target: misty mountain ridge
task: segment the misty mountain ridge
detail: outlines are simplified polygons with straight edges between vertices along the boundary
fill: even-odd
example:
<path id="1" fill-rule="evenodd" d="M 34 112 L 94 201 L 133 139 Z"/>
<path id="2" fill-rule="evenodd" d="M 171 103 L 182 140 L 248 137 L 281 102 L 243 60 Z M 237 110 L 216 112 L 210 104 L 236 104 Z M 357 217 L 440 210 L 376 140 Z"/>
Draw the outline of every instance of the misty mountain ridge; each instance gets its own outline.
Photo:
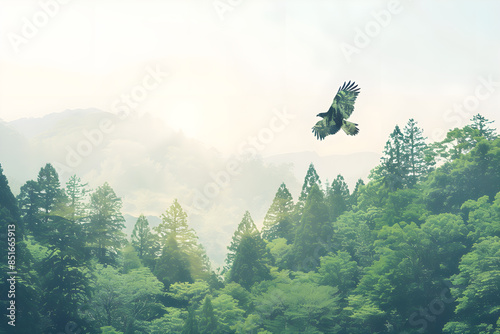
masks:
<path id="1" fill-rule="evenodd" d="M 225 181 L 227 159 L 218 151 L 193 138 L 189 138 L 148 114 L 140 116 L 130 115 L 122 119 L 116 115 L 95 109 L 79 109 L 55 113 L 39 118 L 24 118 L 9 122 L 0 123 L 0 161 L 15 194 L 27 180 L 36 179 L 39 169 L 49 162 L 56 166 L 62 186 L 75 173 L 94 190 L 107 181 L 123 201 L 123 211 L 127 227 L 125 231 L 129 236 L 140 213 L 152 218 L 150 222 L 153 226 L 159 222 L 159 216 L 177 199 L 187 213 L 190 226 L 196 231 L 210 258 L 216 263 L 222 263 L 225 254 L 221 250 L 225 249 L 244 212 L 248 209 L 259 228 L 280 184 L 284 181 L 296 201 L 309 164 L 313 162 L 320 176 L 332 181 L 339 173 L 343 175 L 351 190 L 358 178 L 367 176 L 371 168 L 378 163 L 379 155 L 371 152 L 346 155 L 319 156 L 314 152 L 301 152 L 282 154 L 239 161 L 239 172 Z"/>

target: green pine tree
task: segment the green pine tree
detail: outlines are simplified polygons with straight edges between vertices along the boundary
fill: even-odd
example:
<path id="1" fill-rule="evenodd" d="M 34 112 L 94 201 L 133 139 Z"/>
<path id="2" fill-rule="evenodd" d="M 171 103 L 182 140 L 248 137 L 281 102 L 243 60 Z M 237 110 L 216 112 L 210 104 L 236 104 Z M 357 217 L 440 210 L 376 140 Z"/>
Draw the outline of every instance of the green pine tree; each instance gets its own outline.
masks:
<path id="1" fill-rule="evenodd" d="M 189 257 L 190 271 L 194 278 L 205 278 L 209 275 L 211 270 L 208 258 L 203 247 L 198 242 L 198 237 L 193 229 L 189 227 L 187 220 L 187 214 L 176 199 L 166 212 L 161 217 L 163 222 L 153 229 L 157 234 L 160 241 L 160 248 L 163 247 L 166 241 L 170 236 L 174 236 L 178 244 L 178 247 Z"/>
<path id="2" fill-rule="evenodd" d="M 1 273 L 0 290 L 1 295 L 0 302 L 2 320 L 0 323 L 0 332 L 11 333 L 35 333 L 41 330 L 40 326 L 39 299 L 40 293 L 31 264 L 32 255 L 26 246 L 23 225 L 20 218 L 20 212 L 15 198 L 11 190 L 0 163 L 0 247 L 3 251 L 0 257 L 0 269 Z M 16 285 L 15 299 L 8 298 L 10 287 L 9 279 L 11 275 L 7 274 L 9 272 L 18 272 L 22 275 L 16 275 Z M 7 323 L 13 319 L 8 318 L 9 311 L 7 310 L 10 300 L 15 300 L 16 303 L 15 328 Z M 13 246 L 15 250 L 15 254 L 10 253 Z M 11 256 L 14 255 L 15 259 Z"/>
<path id="3" fill-rule="evenodd" d="M 131 242 L 137 252 L 140 259 L 143 260 L 144 264 L 153 269 L 154 264 L 155 254 L 159 249 L 156 235 L 151 232 L 147 218 L 141 214 L 138 219 L 136 223 L 132 232 L 131 238 Z"/>
<path id="4" fill-rule="evenodd" d="M 154 228 L 159 237 L 162 242 L 166 241 L 171 235 L 174 235 L 177 242 L 180 247 L 186 250 L 196 248 L 198 238 L 194 230 L 190 228 L 187 222 L 187 215 L 178 202 L 176 198 L 172 205 L 161 215 L 162 221 L 158 226 Z"/>
<path id="5" fill-rule="evenodd" d="M 217 325 L 217 320 L 214 313 L 213 307 L 210 296 L 207 294 L 203 302 L 199 324 L 200 334 L 209 334 L 216 333 L 218 324 Z"/>
<path id="6" fill-rule="evenodd" d="M 55 209 L 49 218 L 49 222 L 52 229 L 43 240 L 49 251 L 49 255 L 40 264 L 39 273 L 41 277 L 41 284 L 44 292 L 43 296 L 44 302 L 43 309 L 45 314 L 49 314 L 51 322 L 51 331 L 58 332 L 63 331 L 68 321 L 81 322 L 81 318 L 78 310 L 86 302 L 90 295 L 90 280 L 89 263 L 90 255 L 86 245 L 82 226 L 79 222 L 69 219 L 70 215 L 61 210 Z"/>
<path id="7" fill-rule="evenodd" d="M 332 228 L 329 219 L 328 209 L 324 201 L 324 195 L 317 185 L 313 185 L 306 201 L 304 209 L 295 238 L 292 251 L 293 260 L 298 270 L 307 271 L 315 270 L 319 263 L 319 258 L 328 252 L 328 247 L 326 246 L 330 240 L 332 235 Z"/>
<path id="8" fill-rule="evenodd" d="M 89 239 L 89 244 L 98 260 L 101 264 L 115 264 L 117 259 L 118 251 L 125 240 L 122 230 L 124 227 L 124 219 L 120 211 L 122 206 L 121 198 L 117 197 L 114 191 L 109 184 L 106 182 L 90 195 L 90 219 L 87 225 L 87 231 Z"/>
<path id="9" fill-rule="evenodd" d="M 85 203 L 85 199 L 89 191 L 86 187 L 88 183 L 83 184 L 80 178 L 75 175 L 72 175 L 66 184 L 66 194 L 68 198 L 69 206 L 71 210 L 71 219 L 74 220 L 78 217 L 82 217 L 86 215 L 85 212 L 86 207 Z"/>
<path id="10" fill-rule="evenodd" d="M 291 243 L 293 240 L 293 213 L 294 205 L 292 196 L 284 183 L 282 183 L 279 188 L 271 205 L 264 219 L 262 235 L 264 239 L 271 241 L 277 238 L 284 238 Z"/>
<path id="11" fill-rule="evenodd" d="M 350 209 L 350 195 L 348 187 L 342 175 L 339 174 L 332 184 L 327 190 L 327 196 L 326 201 L 328 205 L 330 215 L 330 219 L 333 223 L 341 214 Z"/>
<path id="12" fill-rule="evenodd" d="M 254 233 L 249 232 L 243 234 L 239 243 L 231 269 L 229 273 L 229 281 L 237 283 L 249 290 L 253 284 L 257 283 L 270 278 L 270 272 L 268 266 L 270 260 L 270 256 L 267 251 L 265 243 L 258 232 Z"/>
<path id="13" fill-rule="evenodd" d="M 355 187 L 350 197 L 350 206 L 354 208 L 358 203 L 358 199 L 360 195 L 361 188 L 366 185 L 364 183 L 364 182 L 361 178 L 357 180 Z"/>
<path id="14" fill-rule="evenodd" d="M 3 169 L 0 163 L 0 205 L 7 210 L 11 219 L 18 218 L 20 214 L 16 199 L 12 193 L 6 177 L 3 173 Z M 18 233 L 20 232 L 18 229 Z M 1 262 L 4 263 L 6 262 Z"/>
<path id="15" fill-rule="evenodd" d="M 41 205 L 39 185 L 36 181 L 29 180 L 20 188 L 20 193 L 17 197 L 18 204 L 20 209 L 23 225 L 27 232 L 34 236 L 39 237 L 41 234 L 42 227 L 40 211 Z"/>
<path id="16" fill-rule="evenodd" d="M 247 210 L 233 235 L 232 239 L 231 244 L 227 247 L 228 251 L 226 259 L 226 265 L 224 269 L 224 273 L 228 271 L 232 265 L 236 255 L 236 252 L 238 248 L 242 238 L 246 234 L 250 234 L 259 233 L 259 232 L 251 217 L 249 212 Z"/>
<path id="17" fill-rule="evenodd" d="M 23 221 L 27 229 L 37 238 L 43 237 L 51 229 L 47 225 L 49 220 L 49 216 L 55 205 L 62 201 L 66 200 L 64 192 L 60 187 L 59 177 L 54 167 L 49 163 L 39 171 L 37 181 L 29 180 L 21 187 L 21 191 L 18 197 L 20 207 Z"/>
<path id="18" fill-rule="evenodd" d="M 174 234 L 171 234 L 168 238 L 162 250 L 162 254 L 156 261 L 154 273 L 158 280 L 162 282 L 167 290 L 171 284 L 178 282 L 194 282 L 191 275 L 189 259 L 188 255 L 180 249 Z"/>
<path id="19" fill-rule="evenodd" d="M 78 195 L 72 194 L 76 196 L 71 200 L 65 197 L 59 197 L 52 207 L 49 213 L 44 212 L 44 216 L 47 220 L 46 233 L 39 238 L 42 243 L 49 251 L 49 255 L 41 261 L 39 271 L 41 282 L 44 293 L 44 313 L 50 314 L 51 326 L 52 331 L 63 331 L 68 321 L 81 322 L 82 320 L 78 310 L 86 302 L 90 295 L 90 255 L 85 234 L 83 222 L 84 217 L 75 210 L 81 203 Z M 77 190 L 78 184 L 74 182 L 75 187 L 71 190 Z"/>
<path id="20" fill-rule="evenodd" d="M 404 136 L 397 124 L 395 128 L 391 134 L 389 139 L 386 143 L 383 154 L 382 163 L 382 174 L 384 182 L 391 191 L 404 188 L 406 186 L 407 166 L 404 143 Z"/>
<path id="21" fill-rule="evenodd" d="M 64 191 L 60 187 L 59 177 L 54 167 L 49 163 L 47 163 L 46 166 L 40 169 L 37 180 L 40 192 L 39 193 L 41 208 L 44 214 L 45 214 L 43 219 L 46 223 L 47 219 L 47 216 L 55 205 L 64 198 Z"/>
<path id="22" fill-rule="evenodd" d="M 304 207 L 307 198 L 313 185 L 317 185 L 321 190 L 321 182 L 319 176 L 316 171 L 313 163 L 311 163 L 306 174 L 300 195 L 298 201 L 296 205 L 297 207 L 297 211 L 300 213 Z"/>
<path id="23" fill-rule="evenodd" d="M 478 113 L 478 114 L 473 116 L 471 120 L 472 124 L 470 126 L 472 129 L 476 131 L 478 136 L 490 141 L 495 139 L 497 138 L 496 129 L 490 127 L 490 124 L 494 123 L 494 121 L 491 121 L 485 118 L 485 117 Z"/>
<path id="24" fill-rule="evenodd" d="M 425 158 L 425 154 L 427 147 L 422 129 L 420 129 L 414 119 L 410 119 L 405 127 L 403 132 L 404 136 L 404 148 L 406 168 L 407 175 L 405 177 L 405 182 L 407 186 L 411 188 L 415 186 L 422 176 L 426 174 L 429 166 Z"/>

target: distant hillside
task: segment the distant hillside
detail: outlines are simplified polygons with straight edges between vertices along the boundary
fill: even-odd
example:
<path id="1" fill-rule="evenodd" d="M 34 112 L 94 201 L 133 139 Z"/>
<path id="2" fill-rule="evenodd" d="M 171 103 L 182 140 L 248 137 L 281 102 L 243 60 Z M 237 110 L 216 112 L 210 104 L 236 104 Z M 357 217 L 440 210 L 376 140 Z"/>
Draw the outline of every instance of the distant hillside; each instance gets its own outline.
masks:
<path id="1" fill-rule="evenodd" d="M 313 152 L 299 152 L 272 156 L 261 159 L 237 161 L 240 172 L 225 179 L 227 159 L 214 148 L 208 148 L 201 142 L 173 130 L 159 120 L 147 115 L 139 117 L 132 115 L 122 120 L 115 115 L 95 109 L 81 109 L 54 113 L 41 118 L 32 118 L 0 123 L 0 162 L 15 194 L 27 180 L 36 178 L 40 168 L 50 161 L 57 168 L 63 186 L 71 175 L 76 174 L 93 189 L 108 181 L 123 202 L 123 212 L 127 221 L 126 233 L 130 234 L 137 218 L 141 214 L 151 217 L 150 224 L 159 224 L 159 216 L 177 199 L 187 213 L 190 226 L 194 228 L 214 263 L 222 263 L 225 256 L 225 249 L 245 210 L 249 210 L 259 228 L 281 182 L 285 182 L 296 201 L 308 166 L 313 161 L 319 174 L 331 182 L 341 172 L 351 189 L 359 177 L 366 178 L 369 172 L 378 162 L 378 155 L 370 153 L 322 157 Z M 100 126 L 104 120 L 113 130 L 99 134 Z"/>
<path id="2" fill-rule="evenodd" d="M 22 118 L 9 122 L 9 125 L 16 129 L 21 134 L 27 138 L 33 138 L 47 132 L 48 133 L 53 132 L 60 125 L 68 125 L 72 123 L 78 123 L 72 121 L 84 119 L 93 114 L 96 115 L 104 113 L 97 109 L 92 108 L 90 109 L 85 109 L 67 110 L 62 112 L 52 113 L 40 118 Z"/>

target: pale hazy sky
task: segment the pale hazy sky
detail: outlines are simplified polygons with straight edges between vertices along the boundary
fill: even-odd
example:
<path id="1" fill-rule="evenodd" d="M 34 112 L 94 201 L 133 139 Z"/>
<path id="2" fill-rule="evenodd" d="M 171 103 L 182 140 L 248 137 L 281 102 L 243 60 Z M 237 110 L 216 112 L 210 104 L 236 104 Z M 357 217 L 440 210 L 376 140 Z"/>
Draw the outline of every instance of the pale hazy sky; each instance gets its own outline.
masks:
<path id="1" fill-rule="evenodd" d="M 395 124 L 404 125 L 409 118 L 415 118 L 430 139 L 438 139 L 450 128 L 465 125 L 470 117 L 478 112 L 499 123 L 500 87 L 500 1 L 421 1 L 413 0 L 391 1 L 274 1 L 224 0 L 218 1 L 68 0 L 0 0 L 0 119 L 8 121 L 23 117 L 37 117 L 70 109 L 95 107 L 105 111 L 117 112 L 117 106 L 125 106 L 124 95 L 134 95 L 136 100 L 128 101 L 138 113 L 151 113 L 171 126 L 227 154 L 233 153 L 252 136 L 262 135 L 266 143 L 260 142 L 263 155 L 301 151 L 315 151 L 322 155 L 370 151 L 379 153 Z M 355 80 L 362 88 L 351 120 L 359 124 L 360 134 L 353 138 L 341 133 L 323 142 L 316 141 L 310 131 L 318 113 L 326 110 L 339 86 L 346 80 Z M 276 109 L 295 116 L 283 124 L 274 119 Z"/>

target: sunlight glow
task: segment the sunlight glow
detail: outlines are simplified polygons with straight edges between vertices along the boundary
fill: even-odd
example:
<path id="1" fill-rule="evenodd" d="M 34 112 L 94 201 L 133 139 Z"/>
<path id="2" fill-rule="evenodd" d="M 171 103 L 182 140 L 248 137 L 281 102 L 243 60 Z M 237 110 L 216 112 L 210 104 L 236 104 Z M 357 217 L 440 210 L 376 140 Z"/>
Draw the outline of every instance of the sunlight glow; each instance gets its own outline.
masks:
<path id="1" fill-rule="evenodd" d="M 202 117 L 202 108 L 197 103 L 189 101 L 182 101 L 175 103 L 169 111 L 170 112 L 160 115 L 165 121 L 168 126 L 176 130 L 182 131 L 186 136 L 192 137 L 196 137 L 199 133 L 201 127 Z"/>

